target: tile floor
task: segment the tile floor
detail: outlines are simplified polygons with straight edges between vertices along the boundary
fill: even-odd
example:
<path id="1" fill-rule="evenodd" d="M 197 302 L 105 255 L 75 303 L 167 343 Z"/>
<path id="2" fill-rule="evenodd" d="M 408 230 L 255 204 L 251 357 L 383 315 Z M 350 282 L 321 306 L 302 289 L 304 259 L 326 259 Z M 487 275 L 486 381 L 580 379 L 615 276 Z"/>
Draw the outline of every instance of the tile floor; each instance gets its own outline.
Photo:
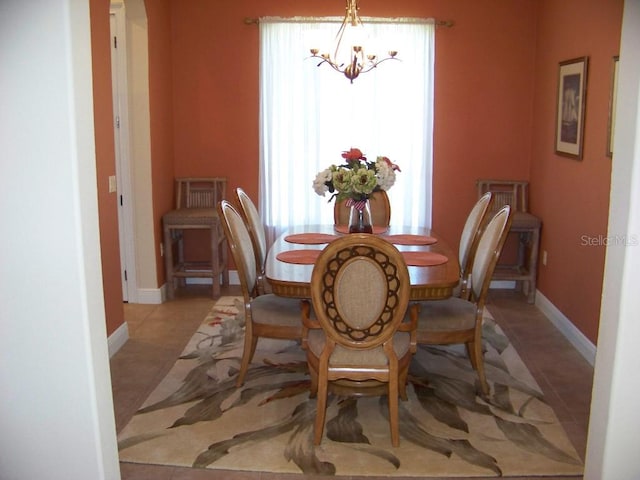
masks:
<path id="1" fill-rule="evenodd" d="M 170 369 L 201 321 L 215 302 L 209 296 L 210 288 L 190 286 L 178 292 L 175 300 L 159 305 L 125 304 L 125 316 L 129 330 L 129 340 L 110 360 L 117 431 L 121 430 L 155 387 Z M 586 446 L 593 369 L 542 314 L 535 306 L 529 305 L 521 294 L 507 290 L 495 290 L 490 293 L 490 310 L 517 350 L 544 392 L 546 400 L 554 409 L 576 449 L 583 459 Z M 314 478 L 310 476 L 212 470 L 121 463 L 122 480 L 262 480 Z M 233 286 L 223 289 L 222 295 L 239 295 L 239 288 Z M 377 480 L 371 477 L 339 477 L 344 480 L 359 478 Z M 555 477 L 544 477 L 548 480 Z"/>

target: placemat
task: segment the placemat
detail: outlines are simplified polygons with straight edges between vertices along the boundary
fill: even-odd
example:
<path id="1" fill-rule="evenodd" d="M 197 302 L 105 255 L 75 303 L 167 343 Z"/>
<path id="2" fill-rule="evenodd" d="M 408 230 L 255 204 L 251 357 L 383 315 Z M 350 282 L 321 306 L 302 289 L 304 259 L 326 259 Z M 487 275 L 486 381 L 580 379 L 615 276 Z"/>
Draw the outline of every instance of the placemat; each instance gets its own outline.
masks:
<path id="1" fill-rule="evenodd" d="M 432 252 L 402 252 L 402 254 L 405 259 L 406 264 L 409 266 L 434 266 L 443 264 L 447 262 L 448 258 L 444 255 Z"/>
<path id="2" fill-rule="evenodd" d="M 334 225 L 335 230 L 340 233 L 343 233 L 347 234 L 349 233 L 349 229 L 348 225 Z M 377 234 L 378 235 L 383 233 L 387 231 L 388 227 L 373 226 L 373 234 Z"/>
<path id="3" fill-rule="evenodd" d="M 437 243 L 437 239 L 433 237 L 425 235 L 409 234 L 395 234 L 391 235 L 386 235 L 382 237 L 389 242 L 393 244 L 400 245 L 429 245 Z"/>
<path id="4" fill-rule="evenodd" d="M 329 243 L 339 237 L 337 235 L 321 233 L 301 233 L 299 234 L 293 234 L 285 236 L 285 241 L 290 243 L 303 244 L 324 244 Z"/>
<path id="5" fill-rule="evenodd" d="M 278 260 L 286 263 L 301 264 L 314 264 L 316 260 L 320 254 L 322 250 L 312 249 L 302 249 L 298 250 L 292 250 L 279 253 L 276 257 Z"/>

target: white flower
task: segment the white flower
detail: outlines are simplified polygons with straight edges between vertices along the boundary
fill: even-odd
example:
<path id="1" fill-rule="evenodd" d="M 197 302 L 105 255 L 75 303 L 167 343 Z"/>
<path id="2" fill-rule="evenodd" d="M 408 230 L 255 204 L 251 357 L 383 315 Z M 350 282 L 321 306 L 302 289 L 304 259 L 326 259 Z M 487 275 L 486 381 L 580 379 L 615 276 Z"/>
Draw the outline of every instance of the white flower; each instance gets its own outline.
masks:
<path id="1" fill-rule="evenodd" d="M 316 193 L 320 196 L 325 196 L 325 193 L 329 191 L 329 189 L 326 183 L 332 181 L 332 172 L 331 168 L 328 168 L 320 172 L 319 172 L 313 182 L 313 188 Z"/>
<path id="2" fill-rule="evenodd" d="M 382 159 L 382 157 L 378 157 L 376 164 L 376 169 L 378 182 L 378 186 L 383 190 L 387 191 L 394 185 L 396 178 L 395 172 L 388 162 Z"/>

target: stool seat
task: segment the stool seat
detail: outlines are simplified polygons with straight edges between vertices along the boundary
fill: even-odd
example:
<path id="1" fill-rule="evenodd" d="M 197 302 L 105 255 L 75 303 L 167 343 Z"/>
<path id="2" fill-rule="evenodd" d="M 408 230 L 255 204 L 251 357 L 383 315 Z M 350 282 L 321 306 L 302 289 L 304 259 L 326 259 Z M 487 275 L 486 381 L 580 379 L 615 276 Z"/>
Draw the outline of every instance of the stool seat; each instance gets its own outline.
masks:
<path id="1" fill-rule="evenodd" d="M 164 214 L 162 218 L 165 264 L 167 283 L 167 298 L 172 299 L 175 295 L 176 282 L 183 284 L 186 278 L 210 278 L 212 282 L 212 296 L 217 299 L 220 295 L 220 284 L 229 285 L 226 239 L 216 207 L 217 203 L 226 198 L 226 178 L 176 178 L 176 208 Z M 210 230 L 210 260 L 200 261 L 186 261 L 184 251 L 184 234 L 185 230 Z M 177 256 L 173 253 L 177 246 Z"/>
<path id="2" fill-rule="evenodd" d="M 523 212 L 514 212 L 513 217 L 511 228 L 513 230 L 517 229 L 521 229 L 540 228 L 542 224 L 541 219 L 529 213 Z"/>
<path id="3" fill-rule="evenodd" d="M 170 211 L 163 215 L 163 222 L 172 224 L 173 225 L 215 225 L 219 220 L 215 208 L 200 208 L 188 209 L 184 208 Z"/>

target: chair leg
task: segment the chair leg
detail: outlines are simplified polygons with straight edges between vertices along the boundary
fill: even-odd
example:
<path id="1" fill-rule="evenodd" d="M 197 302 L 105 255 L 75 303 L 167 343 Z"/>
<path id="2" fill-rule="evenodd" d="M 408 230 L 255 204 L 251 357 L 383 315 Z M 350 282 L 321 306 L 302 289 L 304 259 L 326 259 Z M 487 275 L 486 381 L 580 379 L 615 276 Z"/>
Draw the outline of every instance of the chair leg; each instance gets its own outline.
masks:
<path id="1" fill-rule="evenodd" d="M 476 341 L 474 342 L 468 342 L 466 345 L 469 358 L 474 369 L 477 371 L 480 382 L 482 393 L 485 395 L 489 395 L 490 392 L 486 378 L 483 359 L 482 346 L 482 341 Z"/>
<path id="2" fill-rule="evenodd" d="M 408 365 L 407 368 L 401 370 L 399 377 L 398 389 L 400 398 L 404 401 L 408 401 L 407 389 L 408 369 Z"/>
<path id="3" fill-rule="evenodd" d="M 328 386 L 328 380 L 325 374 L 320 373 L 321 377 L 318 382 L 318 390 L 316 412 L 316 417 L 314 429 L 314 445 L 321 445 L 326 414 Z"/>
<path id="4" fill-rule="evenodd" d="M 398 413 L 398 376 L 393 376 L 389 379 L 388 390 L 388 396 L 389 418 L 391 434 L 391 442 L 394 447 L 399 447 L 399 436 Z"/>
<path id="5" fill-rule="evenodd" d="M 311 368 L 309 368 L 310 380 L 310 398 L 316 398 L 318 393 L 318 374 Z"/>
<path id="6" fill-rule="evenodd" d="M 245 339 L 243 352 L 240 369 L 236 383 L 236 387 L 242 386 L 244 382 L 244 378 L 247 372 L 250 363 L 254 355 L 257 345 L 258 338 L 252 335 L 245 334 Z"/>

